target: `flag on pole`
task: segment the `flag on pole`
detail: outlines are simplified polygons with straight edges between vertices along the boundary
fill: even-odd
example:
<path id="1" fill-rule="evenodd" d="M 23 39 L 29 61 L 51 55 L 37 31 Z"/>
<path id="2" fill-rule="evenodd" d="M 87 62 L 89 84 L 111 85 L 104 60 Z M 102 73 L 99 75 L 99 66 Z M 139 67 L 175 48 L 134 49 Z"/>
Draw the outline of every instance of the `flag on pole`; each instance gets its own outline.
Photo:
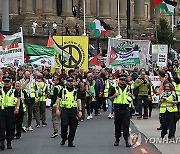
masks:
<path id="1" fill-rule="evenodd" d="M 173 49 L 171 47 L 169 51 L 171 52 L 169 52 L 170 54 L 171 55 L 176 58 L 178 53 Z"/>
<path id="2" fill-rule="evenodd" d="M 177 5 L 177 2 L 169 0 L 154 0 L 154 8 L 165 9 L 167 13 L 171 15 L 174 14 L 174 10 Z"/>
<path id="3" fill-rule="evenodd" d="M 98 37 L 102 36 L 111 31 L 113 29 L 103 21 L 99 19 L 97 19 L 93 20 L 93 21 L 89 23 L 89 27 L 93 30 L 95 36 Z"/>
<path id="4" fill-rule="evenodd" d="M 52 47 L 55 51 L 56 52 L 62 56 L 63 54 L 63 59 L 64 61 L 68 61 L 70 59 L 71 55 L 66 52 L 66 51 L 59 47 L 59 46 L 50 35 L 49 37 L 47 46 L 50 47 Z"/>
<path id="5" fill-rule="evenodd" d="M 89 61 L 89 66 L 91 66 L 95 65 L 100 66 L 104 65 L 104 60 L 102 56 L 102 53 L 99 53 L 98 55 L 93 58 Z"/>
<path id="6" fill-rule="evenodd" d="M 41 65 L 52 66 L 54 63 L 54 49 L 50 47 L 43 46 L 30 44 L 24 44 L 25 52 L 25 62 L 31 64 Z"/>

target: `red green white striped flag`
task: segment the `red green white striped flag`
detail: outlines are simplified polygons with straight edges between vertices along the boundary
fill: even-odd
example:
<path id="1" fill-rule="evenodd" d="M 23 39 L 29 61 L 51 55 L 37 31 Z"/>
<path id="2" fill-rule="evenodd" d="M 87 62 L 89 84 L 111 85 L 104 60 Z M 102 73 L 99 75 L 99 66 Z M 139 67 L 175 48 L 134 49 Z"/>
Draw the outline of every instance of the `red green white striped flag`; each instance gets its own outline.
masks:
<path id="1" fill-rule="evenodd" d="M 177 5 L 177 2 L 169 0 L 154 0 L 154 8 L 165 9 L 167 13 L 171 15 L 174 14 L 174 10 Z"/>

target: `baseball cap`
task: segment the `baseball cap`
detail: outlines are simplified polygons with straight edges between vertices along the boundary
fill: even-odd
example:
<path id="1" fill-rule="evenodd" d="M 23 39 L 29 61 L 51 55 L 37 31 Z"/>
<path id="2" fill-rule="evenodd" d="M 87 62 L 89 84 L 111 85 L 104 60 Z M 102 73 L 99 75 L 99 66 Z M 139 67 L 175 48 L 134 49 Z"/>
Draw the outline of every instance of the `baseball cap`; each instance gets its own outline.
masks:
<path id="1" fill-rule="evenodd" d="M 66 81 L 73 82 L 74 79 L 72 77 L 68 77 L 67 76 Z"/>

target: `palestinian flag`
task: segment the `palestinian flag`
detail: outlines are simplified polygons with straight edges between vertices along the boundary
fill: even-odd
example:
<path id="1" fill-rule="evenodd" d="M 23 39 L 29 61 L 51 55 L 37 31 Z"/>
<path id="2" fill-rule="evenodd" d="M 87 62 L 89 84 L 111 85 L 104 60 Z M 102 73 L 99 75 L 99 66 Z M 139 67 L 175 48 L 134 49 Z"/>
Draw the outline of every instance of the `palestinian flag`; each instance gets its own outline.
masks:
<path id="1" fill-rule="evenodd" d="M 103 21 L 99 19 L 95 19 L 95 20 L 89 23 L 89 27 L 93 30 L 95 36 L 98 37 L 102 36 L 111 31 L 112 30 L 110 26 L 108 25 Z"/>
<path id="2" fill-rule="evenodd" d="M 167 13 L 171 15 L 174 14 L 174 10 L 177 5 L 177 2 L 169 0 L 154 0 L 154 8 L 165 9 Z"/>
<path id="3" fill-rule="evenodd" d="M 30 64 L 43 65 L 50 66 L 54 65 L 54 49 L 50 47 L 43 46 L 30 44 L 24 44 L 25 52 L 25 62 Z"/>
<path id="4" fill-rule="evenodd" d="M 89 61 L 89 67 L 96 65 L 96 66 L 100 66 L 104 65 L 104 57 L 103 59 L 102 53 L 99 53 L 98 55 L 93 58 Z"/>
<path id="5" fill-rule="evenodd" d="M 22 43 L 22 32 L 17 32 L 19 33 L 16 33 L 12 35 L 8 35 L 4 36 L 4 38 L 1 43 L 2 44 L 2 48 L 5 49 L 5 48 L 9 49 L 14 48 L 18 48 L 18 44 L 21 43 Z"/>
<path id="6" fill-rule="evenodd" d="M 52 47 L 56 53 L 61 54 L 59 55 L 63 55 L 64 61 L 68 61 L 70 59 L 71 55 L 66 52 L 66 51 L 59 47 L 59 46 L 50 35 L 49 37 L 47 46 L 50 47 Z"/>
<path id="7" fill-rule="evenodd" d="M 171 47 L 170 50 L 169 54 L 174 57 L 176 58 L 178 53 L 173 49 Z"/>

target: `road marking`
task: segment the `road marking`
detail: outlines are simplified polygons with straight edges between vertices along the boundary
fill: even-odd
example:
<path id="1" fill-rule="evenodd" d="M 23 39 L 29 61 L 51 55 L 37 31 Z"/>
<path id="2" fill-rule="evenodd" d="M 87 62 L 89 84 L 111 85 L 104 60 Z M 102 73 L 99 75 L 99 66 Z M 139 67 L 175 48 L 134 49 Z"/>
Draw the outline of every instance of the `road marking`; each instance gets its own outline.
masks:
<path id="1" fill-rule="evenodd" d="M 141 150 L 143 154 L 147 154 L 147 152 L 144 148 L 142 149 Z"/>

